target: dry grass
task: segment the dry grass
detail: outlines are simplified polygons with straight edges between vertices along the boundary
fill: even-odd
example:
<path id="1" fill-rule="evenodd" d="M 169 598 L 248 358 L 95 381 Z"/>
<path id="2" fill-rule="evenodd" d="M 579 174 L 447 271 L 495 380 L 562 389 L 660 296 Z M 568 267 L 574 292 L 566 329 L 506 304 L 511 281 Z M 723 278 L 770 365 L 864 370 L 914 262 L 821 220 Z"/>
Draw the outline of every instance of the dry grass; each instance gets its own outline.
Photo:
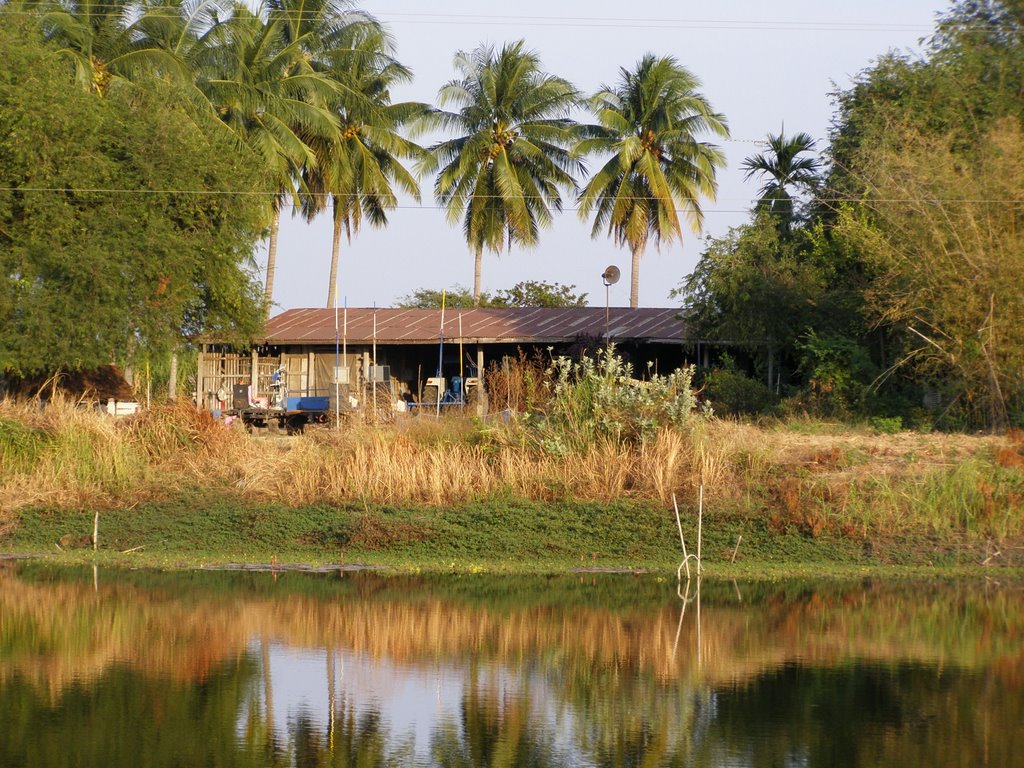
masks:
<path id="1" fill-rule="evenodd" d="M 552 502 L 563 499 L 606 501 L 629 497 L 668 505 L 673 494 L 691 501 L 702 483 L 707 501 L 716 507 L 766 515 L 775 527 L 796 527 L 813 537 L 830 530 L 856 536 L 899 532 L 906 524 L 977 531 L 998 537 L 1024 532 L 1024 439 L 912 433 L 885 436 L 854 432 L 821 433 L 766 428 L 726 421 L 696 422 L 686 430 L 663 429 L 653 439 L 634 445 L 598 441 L 582 451 L 556 456 L 539 449 L 519 423 L 483 426 L 477 420 L 452 417 L 439 420 L 418 417 L 381 427 L 357 425 L 343 431 L 313 430 L 301 438 L 254 437 L 216 421 L 188 405 L 167 405 L 119 422 L 67 402 L 53 402 L 45 408 L 0 401 L 0 532 L 11 525 L 17 509 L 42 506 L 57 508 L 128 506 L 197 490 L 232 495 L 244 500 L 300 505 L 362 501 L 387 505 L 422 504 L 442 507 L 501 496 Z"/>

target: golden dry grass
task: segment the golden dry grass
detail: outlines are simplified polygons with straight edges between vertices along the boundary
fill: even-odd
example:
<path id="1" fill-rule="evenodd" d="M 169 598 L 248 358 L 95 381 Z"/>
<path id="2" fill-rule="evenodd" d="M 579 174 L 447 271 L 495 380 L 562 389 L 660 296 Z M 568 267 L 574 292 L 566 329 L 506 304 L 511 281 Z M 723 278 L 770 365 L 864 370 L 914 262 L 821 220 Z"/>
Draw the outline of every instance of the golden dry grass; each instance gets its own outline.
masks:
<path id="1" fill-rule="evenodd" d="M 598 441 L 582 451 L 556 456 L 539 448 L 519 423 L 483 426 L 473 419 L 415 417 L 384 426 L 358 425 L 339 431 L 316 429 L 296 438 L 251 436 L 238 427 L 230 428 L 186 404 L 161 406 L 120 422 L 62 401 L 45 407 L 0 401 L 0 529 L 11 524 L 16 509 L 43 506 L 57 508 L 128 506 L 195 490 L 293 506 L 353 502 L 447 506 L 499 496 L 544 501 L 567 499 L 607 501 L 628 497 L 668 505 L 673 494 L 691 501 L 702 484 L 709 503 L 751 510 L 767 508 L 777 526 L 798 525 L 814 536 L 829 528 L 859 535 L 869 530 L 897 531 L 916 507 L 939 517 L 950 495 L 926 486 L 935 473 L 953 475 L 976 496 L 978 509 L 958 512 L 965 526 L 988 515 L 1009 532 L 1020 528 L 1016 485 L 996 486 L 990 476 L 969 476 L 958 469 L 983 456 L 990 466 L 1020 472 L 1020 440 L 1010 437 L 904 433 L 882 436 L 848 429 L 824 434 L 723 421 L 696 421 L 686 430 L 663 429 L 652 439 L 638 445 Z"/>

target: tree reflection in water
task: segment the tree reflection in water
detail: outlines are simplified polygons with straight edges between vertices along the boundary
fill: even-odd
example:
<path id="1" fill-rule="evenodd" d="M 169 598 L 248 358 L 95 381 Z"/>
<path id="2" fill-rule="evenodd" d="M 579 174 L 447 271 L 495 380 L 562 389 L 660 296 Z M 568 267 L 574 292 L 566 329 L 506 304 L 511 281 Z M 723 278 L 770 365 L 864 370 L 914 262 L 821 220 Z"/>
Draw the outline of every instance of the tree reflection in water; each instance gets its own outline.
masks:
<path id="1" fill-rule="evenodd" d="M 942 768 L 1024 765 L 1024 627 L 1022 590 L 955 583 L 754 583 L 744 587 L 741 603 L 732 583 L 703 582 L 702 602 L 683 608 L 668 585 L 637 579 L 589 582 L 474 579 L 347 579 L 342 583 L 298 577 L 272 584 L 225 575 L 163 574 L 78 574 L 0 569 L 0 766 L 289 766 L 388 766 L 417 762 L 455 768 L 474 766 L 766 766 L 795 764 L 835 766 L 926 765 Z M 297 705 L 287 657 L 304 652 L 302 673 L 316 679 L 314 703 Z M 447 703 L 435 713 L 429 676 L 442 668 L 449 685 Z M 351 667 L 344 686 L 335 685 L 335 654 Z M 396 716 L 398 709 L 424 726 L 415 737 Z"/>
<path id="2" fill-rule="evenodd" d="M 432 752 L 437 765 L 443 768 L 473 768 L 485 766 L 489 768 L 518 768 L 556 766 L 564 764 L 554 749 L 549 728 L 534 721 L 532 709 L 533 705 L 528 679 L 522 689 L 502 696 L 493 680 L 489 685 L 482 682 L 478 663 L 474 661 L 461 701 L 459 722 L 450 719 L 440 722 L 432 741 Z"/>

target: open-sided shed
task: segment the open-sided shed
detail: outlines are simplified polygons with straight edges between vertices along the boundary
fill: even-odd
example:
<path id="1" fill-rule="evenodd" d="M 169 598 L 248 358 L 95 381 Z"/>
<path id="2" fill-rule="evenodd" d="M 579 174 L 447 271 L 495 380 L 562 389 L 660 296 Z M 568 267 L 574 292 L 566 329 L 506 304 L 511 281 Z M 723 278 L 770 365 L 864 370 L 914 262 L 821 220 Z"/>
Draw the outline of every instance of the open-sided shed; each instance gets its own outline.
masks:
<path id="1" fill-rule="evenodd" d="M 416 400 L 428 376 L 483 376 L 489 364 L 520 353 L 567 354 L 580 347 L 593 349 L 611 341 L 641 372 L 652 368 L 667 373 L 683 363 L 683 325 L 677 309 L 592 308 L 501 308 L 441 309 L 290 309 L 268 320 L 263 338 L 256 339 L 247 354 L 220 344 L 203 344 L 200 351 L 196 395 L 197 404 L 212 408 L 223 406 L 236 384 L 252 385 L 253 398 L 269 393 L 273 373 L 280 370 L 288 392 L 333 397 L 337 380 L 345 389 L 342 406 L 373 382 L 387 382 L 395 394 L 408 400 Z"/>

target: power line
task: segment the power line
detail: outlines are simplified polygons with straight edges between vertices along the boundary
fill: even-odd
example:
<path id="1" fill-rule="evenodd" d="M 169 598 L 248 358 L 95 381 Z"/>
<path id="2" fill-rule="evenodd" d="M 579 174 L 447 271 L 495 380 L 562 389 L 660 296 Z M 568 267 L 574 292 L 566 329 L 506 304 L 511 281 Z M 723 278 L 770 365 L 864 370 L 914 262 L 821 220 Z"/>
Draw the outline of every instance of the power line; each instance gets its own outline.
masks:
<path id="1" fill-rule="evenodd" d="M 911 23 L 818 20 L 808 21 L 773 19 L 676 18 L 552 16 L 415 12 L 411 13 L 384 12 L 352 18 L 370 18 L 394 23 L 435 25 L 446 24 L 495 26 L 531 26 L 599 28 L 676 29 L 702 29 L 752 31 L 824 31 L 873 33 L 882 32 L 930 32 L 936 30 L 934 25 Z M 42 11 L 68 11 L 53 4 L 42 2 L 23 2 L 18 9 L 6 8 L 0 3 L 5 14 L 26 16 L 35 15 Z M 955 28 L 999 31 L 1019 31 L 1019 26 L 1010 22 L 1004 24 L 987 22 L 972 24 L 957 23 Z M 183 19 L 183 15 L 170 9 L 143 11 L 139 17 Z M 275 18 L 290 20 L 308 19 L 310 15 L 297 12 L 282 11 L 273 13 Z M 344 12 L 335 18 L 346 18 Z"/>
<path id="2" fill-rule="evenodd" d="M 347 16 L 353 20 L 386 21 L 397 24 L 414 25 L 436 25 L 564 27 L 594 28 L 677 29 L 737 31 L 856 32 L 864 33 L 903 32 L 931 33 L 947 29 L 962 31 L 1024 32 L 1020 25 L 1012 21 L 951 21 L 943 23 L 940 18 L 936 24 L 854 21 L 763 19 L 739 18 L 654 18 L 633 16 L 611 17 L 481 14 L 466 13 L 398 12 L 371 13 L 355 8 L 351 14 L 342 13 L 334 15 L 331 20 L 344 20 Z M 0 0 L 0 10 L 9 15 L 30 16 L 38 15 L 40 11 L 71 12 L 57 4 L 32 0 L 20 3 L 17 9 Z M 164 18 L 184 20 L 184 15 L 171 9 L 144 11 L 137 4 L 129 9 L 136 12 L 129 23 L 133 23 L 140 18 Z M 275 18 L 294 21 L 309 20 L 311 15 L 293 11 L 277 11 L 272 14 Z M 231 19 L 231 11 L 218 19 L 223 22 Z"/>
<path id="3" fill-rule="evenodd" d="M 281 192 L 262 190 L 224 190 L 166 189 L 94 187 L 86 188 L 58 187 L 8 187 L 0 187 L 0 192 L 13 193 L 97 194 L 200 195 L 218 196 L 275 197 L 282 196 Z M 1024 206 L 1024 199 L 995 198 L 869 198 L 836 196 L 832 197 L 813 197 L 807 202 L 827 204 L 858 203 L 896 205 L 900 204 L 923 203 L 934 205 L 946 204 L 979 205 L 999 205 Z M 333 198 L 362 197 L 361 193 L 301 193 L 301 196 L 327 201 Z M 446 205 L 428 204 L 398 204 L 394 210 L 447 210 Z M 472 195 L 476 199 L 543 199 L 536 196 L 514 196 L 507 198 L 497 195 Z M 703 208 L 703 213 L 748 213 L 750 209 Z M 649 197 L 624 197 L 620 199 L 631 201 L 647 201 L 658 199 Z M 284 207 L 298 208 L 294 202 L 285 201 Z M 579 207 L 563 207 L 562 211 L 578 211 Z M 720 198 L 724 200 L 745 200 L 753 198 Z M 675 209 L 680 212 L 688 209 Z"/>

